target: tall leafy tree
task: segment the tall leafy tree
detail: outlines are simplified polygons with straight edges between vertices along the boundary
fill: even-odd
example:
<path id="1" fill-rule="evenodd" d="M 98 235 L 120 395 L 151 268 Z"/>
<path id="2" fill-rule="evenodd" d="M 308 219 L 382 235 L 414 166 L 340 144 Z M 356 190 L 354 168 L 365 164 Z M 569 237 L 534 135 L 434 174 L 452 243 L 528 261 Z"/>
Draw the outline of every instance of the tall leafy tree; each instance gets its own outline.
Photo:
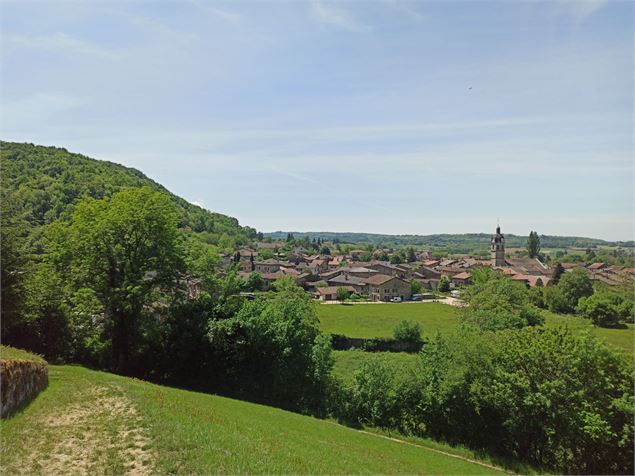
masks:
<path id="1" fill-rule="evenodd" d="M 530 258 L 534 258 L 538 257 L 541 247 L 540 243 L 540 239 L 536 231 L 531 231 L 528 237 L 527 244 L 527 250 Z"/>
<path id="2" fill-rule="evenodd" d="M 142 329 L 142 319 L 150 307 L 160 301 L 160 293 L 176 289 L 183 267 L 183 255 L 177 223 L 177 215 L 168 197 L 147 187 L 119 192 L 103 200 L 85 199 L 78 203 L 68 223 L 57 223 L 51 231 L 53 250 L 52 258 L 59 271 L 65 274 L 76 289 L 90 288 L 103 307 L 108 330 L 112 341 L 112 367 L 122 373 L 128 373 L 130 357 Z"/>

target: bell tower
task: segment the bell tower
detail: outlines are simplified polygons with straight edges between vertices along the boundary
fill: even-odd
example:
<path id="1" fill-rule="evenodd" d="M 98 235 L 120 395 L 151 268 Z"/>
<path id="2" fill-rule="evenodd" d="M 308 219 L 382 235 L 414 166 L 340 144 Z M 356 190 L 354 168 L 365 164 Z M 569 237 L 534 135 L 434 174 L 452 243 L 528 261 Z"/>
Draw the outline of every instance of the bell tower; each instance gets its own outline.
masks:
<path id="1" fill-rule="evenodd" d="M 500 226 L 498 225 L 496 229 L 496 233 L 492 237 L 491 243 L 491 247 L 492 267 L 502 267 L 506 265 L 505 258 L 505 240 L 503 236 L 500 231 Z"/>

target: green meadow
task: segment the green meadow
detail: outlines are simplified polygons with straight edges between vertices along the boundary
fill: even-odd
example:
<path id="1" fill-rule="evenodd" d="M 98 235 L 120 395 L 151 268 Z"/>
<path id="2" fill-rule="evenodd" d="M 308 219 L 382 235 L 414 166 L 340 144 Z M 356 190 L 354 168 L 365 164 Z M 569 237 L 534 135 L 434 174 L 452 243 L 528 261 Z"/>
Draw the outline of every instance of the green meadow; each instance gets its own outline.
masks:
<path id="1" fill-rule="evenodd" d="M 350 350 L 346 351 L 333 351 L 335 362 L 333 369 L 333 374 L 344 382 L 349 381 L 353 378 L 355 373 L 361 366 L 366 361 L 370 359 L 382 359 L 397 372 L 406 372 L 410 367 L 415 365 L 418 358 L 418 354 L 399 352 L 366 352 L 359 350 Z"/>
<path id="2" fill-rule="evenodd" d="M 24 409 L 3 422 L 1 430 L 3 474 L 70 473 L 103 474 L 268 474 L 494 474 L 498 469 L 464 459 L 466 452 L 436 443 L 414 445 L 345 427 L 335 423 L 274 408 L 206 394 L 165 387 L 76 366 L 50 366 L 50 386 Z"/>
<path id="3" fill-rule="evenodd" d="M 402 320 L 409 320 L 418 322 L 422 328 L 422 336 L 427 337 L 433 336 L 437 330 L 442 331 L 452 330 L 458 326 L 458 308 L 449 305 L 435 302 L 413 303 L 359 304 L 351 305 L 341 304 L 317 305 L 321 329 L 326 333 L 337 334 L 360 338 L 392 337 L 395 326 Z"/>

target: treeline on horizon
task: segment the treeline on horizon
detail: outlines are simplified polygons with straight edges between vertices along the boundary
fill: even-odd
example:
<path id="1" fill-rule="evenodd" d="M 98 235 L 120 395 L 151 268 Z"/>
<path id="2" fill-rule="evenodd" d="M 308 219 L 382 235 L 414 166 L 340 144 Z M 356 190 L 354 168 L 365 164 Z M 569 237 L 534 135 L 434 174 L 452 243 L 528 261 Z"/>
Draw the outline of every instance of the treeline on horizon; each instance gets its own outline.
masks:
<path id="1" fill-rule="evenodd" d="M 393 235 L 351 232 L 314 232 L 277 231 L 264 233 L 264 238 L 278 241 L 286 239 L 290 232 L 296 239 L 319 239 L 333 242 L 371 244 L 378 246 L 420 246 L 434 248 L 451 248 L 488 250 L 492 233 L 439 234 L 425 235 Z M 592 248 L 600 246 L 611 246 L 629 248 L 635 247 L 635 241 L 609 241 L 592 238 L 545 235 L 539 235 L 542 248 Z M 506 246 L 521 248 L 526 246 L 528 236 L 523 236 L 511 234 L 505 234 Z"/>

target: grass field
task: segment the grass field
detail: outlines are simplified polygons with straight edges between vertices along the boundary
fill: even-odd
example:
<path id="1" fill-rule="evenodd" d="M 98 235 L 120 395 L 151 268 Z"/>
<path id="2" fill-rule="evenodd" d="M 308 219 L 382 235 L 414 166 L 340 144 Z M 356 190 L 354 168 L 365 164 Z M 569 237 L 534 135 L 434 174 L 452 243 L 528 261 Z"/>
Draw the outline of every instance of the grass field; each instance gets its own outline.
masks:
<path id="1" fill-rule="evenodd" d="M 634 352 L 634 338 L 635 336 L 633 324 L 628 324 L 626 329 L 618 329 L 604 328 L 593 326 L 591 321 L 580 316 L 555 314 L 548 311 L 543 311 L 546 317 L 545 324 L 548 326 L 565 325 L 575 332 L 583 332 L 587 331 L 596 337 L 604 341 L 613 347 L 632 355 Z"/>
<path id="2" fill-rule="evenodd" d="M 444 331 L 453 329 L 458 326 L 458 309 L 449 305 L 438 303 L 408 303 L 392 304 L 318 305 L 318 314 L 321 328 L 325 333 L 339 334 L 359 338 L 392 337 L 395 326 L 402 320 L 408 320 L 415 321 L 421 324 L 423 336 L 432 337 L 437 330 Z"/>
<path id="3" fill-rule="evenodd" d="M 347 351 L 334 351 L 333 353 L 335 360 L 333 371 L 334 375 L 344 381 L 350 381 L 353 377 L 356 370 L 359 369 L 362 363 L 370 359 L 380 358 L 385 360 L 389 365 L 395 369 L 395 372 L 405 372 L 408 368 L 416 363 L 419 355 L 401 352 L 394 353 L 392 352 L 380 352 L 374 353 L 357 350 L 349 350 Z"/>
<path id="4" fill-rule="evenodd" d="M 41 362 L 46 362 L 43 358 L 35 354 L 30 353 L 26 351 L 7 346 L 0 345 L 0 360 L 25 360 Z"/>
<path id="5" fill-rule="evenodd" d="M 324 332 L 362 338 L 383 337 L 391 337 L 395 325 L 402 320 L 411 320 L 419 322 L 422 327 L 422 333 L 424 337 L 432 337 L 437 330 L 443 333 L 455 329 L 459 324 L 458 315 L 460 311 L 455 307 L 440 303 L 419 303 L 415 304 L 398 304 L 322 305 L 318 306 L 318 313 L 321 327 Z M 554 314 L 548 311 L 543 311 L 546 317 L 545 326 L 565 325 L 575 332 L 583 332 L 587 331 L 621 351 L 625 351 L 631 355 L 634 353 L 634 328 L 631 323 L 624 329 L 611 329 L 595 327 L 590 321 L 579 316 Z"/>
<path id="6" fill-rule="evenodd" d="M 491 474 L 498 470 L 458 458 L 466 453 L 435 443 L 428 447 L 414 446 L 309 417 L 273 408 L 205 394 L 164 387 L 76 366 L 50 366 L 50 386 L 24 409 L 3 422 L 1 430 L 3 474 L 69 474 L 120 474 L 129 472 L 140 475 L 161 474 L 430 474 Z M 436 453 L 430 446 L 454 455 Z"/>

